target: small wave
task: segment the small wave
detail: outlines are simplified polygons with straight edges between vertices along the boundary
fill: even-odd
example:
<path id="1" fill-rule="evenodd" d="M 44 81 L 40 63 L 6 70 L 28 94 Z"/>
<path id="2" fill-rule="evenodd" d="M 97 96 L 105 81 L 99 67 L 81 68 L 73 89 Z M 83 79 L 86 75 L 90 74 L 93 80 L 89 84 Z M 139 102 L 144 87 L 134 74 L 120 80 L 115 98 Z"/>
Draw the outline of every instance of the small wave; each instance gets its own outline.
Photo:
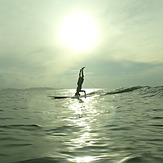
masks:
<path id="1" fill-rule="evenodd" d="M 40 125 L 33 124 L 31 125 L 6 125 L 0 126 L 0 128 L 9 129 L 17 129 L 30 130 L 34 130 L 42 128 L 43 127 L 38 126 Z"/>
<path id="2" fill-rule="evenodd" d="M 118 130 L 117 131 L 123 130 L 122 131 L 130 130 L 132 128 L 128 127 L 113 127 L 109 129 L 112 130 L 116 130 L 114 131 Z"/>
<path id="3" fill-rule="evenodd" d="M 142 162 L 143 163 L 143 161 L 141 157 L 142 156 L 130 156 L 126 157 L 119 161 L 118 163 L 139 163 L 137 162 L 141 163 Z"/>
<path id="4" fill-rule="evenodd" d="M 16 163 L 50 163 L 63 162 L 68 162 L 64 159 L 60 158 L 44 157 L 42 158 L 28 159 L 28 160 L 13 162 Z"/>
<path id="5" fill-rule="evenodd" d="M 124 93 L 133 92 L 137 90 L 138 90 L 138 92 L 142 95 L 143 95 L 144 98 L 148 98 L 152 97 L 157 96 L 162 98 L 163 94 L 163 86 L 149 87 L 151 86 L 133 86 L 135 87 L 123 88 L 116 89 L 114 90 L 106 93 L 103 95 L 108 95 L 119 94 Z"/>
<path id="6" fill-rule="evenodd" d="M 91 95 L 95 95 L 103 93 L 103 90 L 101 89 L 97 89 L 99 90 L 96 90 L 87 94 L 88 96 Z"/>
<path id="7" fill-rule="evenodd" d="M 11 120 L 15 118 L 9 117 L 1 117 L 0 120 Z"/>
<path id="8" fill-rule="evenodd" d="M 21 146 L 25 147 L 23 146 L 29 146 L 33 144 L 27 143 L 18 144 L 20 143 L 15 143 L 13 144 L 4 145 L 7 147 L 23 147 Z"/>
<path id="9" fill-rule="evenodd" d="M 143 87 L 145 88 L 141 90 L 141 94 L 145 96 L 143 97 L 149 97 L 158 96 L 162 97 L 163 95 L 163 86 L 158 86 L 154 87 Z"/>
<path id="10" fill-rule="evenodd" d="M 158 108 L 154 108 L 154 109 L 151 110 L 153 111 L 157 111 L 155 112 L 159 111 L 162 111 L 163 109 L 161 108 L 162 109 Z"/>
<path id="11" fill-rule="evenodd" d="M 4 136 L 6 137 L 1 137 L 1 140 L 4 141 L 10 141 L 8 140 L 13 141 L 24 141 L 24 139 L 16 138 L 12 137 L 8 137 Z"/>
<path id="12" fill-rule="evenodd" d="M 0 156 L 7 156 L 5 154 L 1 154 L 0 152 Z"/>
<path id="13" fill-rule="evenodd" d="M 53 128 L 55 129 L 50 129 L 46 130 L 46 131 L 48 135 L 52 135 L 55 136 L 53 135 L 58 136 L 66 136 L 68 133 L 77 132 L 80 130 L 76 127 L 70 126 L 60 126 L 62 127 Z"/>
<path id="14" fill-rule="evenodd" d="M 112 91 L 105 94 L 106 95 L 117 94 L 131 92 L 145 87 L 141 86 L 134 86 L 136 87 L 124 88 L 117 89 L 114 91 Z"/>
<path id="15" fill-rule="evenodd" d="M 163 128 L 163 127 L 162 123 L 161 125 L 157 124 L 159 125 L 155 124 L 157 125 L 149 125 L 151 126 Z"/>
<path id="16" fill-rule="evenodd" d="M 153 117 L 153 119 L 159 119 L 157 120 L 162 119 L 163 119 L 163 117 Z"/>

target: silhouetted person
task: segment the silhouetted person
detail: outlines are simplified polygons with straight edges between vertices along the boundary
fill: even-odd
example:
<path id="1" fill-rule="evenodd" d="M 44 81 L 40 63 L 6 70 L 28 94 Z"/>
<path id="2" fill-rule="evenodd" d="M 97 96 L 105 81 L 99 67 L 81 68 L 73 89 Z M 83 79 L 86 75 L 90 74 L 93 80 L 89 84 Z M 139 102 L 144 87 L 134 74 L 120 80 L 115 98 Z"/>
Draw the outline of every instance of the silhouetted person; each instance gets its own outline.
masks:
<path id="1" fill-rule="evenodd" d="M 77 88 L 76 91 L 75 96 L 80 96 L 80 93 L 78 92 L 84 92 L 86 98 L 86 91 L 84 90 L 82 90 L 82 85 L 84 81 L 84 75 L 83 71 L 85 67 L 84 67 L 80 69 L 79 76 L 77 84 Z"/>

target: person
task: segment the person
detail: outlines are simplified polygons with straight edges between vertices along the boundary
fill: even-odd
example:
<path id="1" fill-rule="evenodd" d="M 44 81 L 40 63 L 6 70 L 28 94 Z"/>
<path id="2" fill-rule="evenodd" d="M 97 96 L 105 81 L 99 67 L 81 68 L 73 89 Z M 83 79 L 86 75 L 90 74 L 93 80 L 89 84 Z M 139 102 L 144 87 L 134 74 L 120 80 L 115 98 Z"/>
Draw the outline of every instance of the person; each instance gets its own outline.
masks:
<path id="1" fill-rule="evenodd" d="M 77 84 L 77 88 L 76 91 L 75 96 L 79 96 L 78 97 L 80 96 L 80 92 L 84 92 L 85 96 L 86 99 L 86 91 L 84 90 L 82 90 L 82 85 L 84 81 L 84 75 L 83 71 L 85 67 L 84 67 L 82 68 L 81 68 L 79 72 L 79 76 Z"/>

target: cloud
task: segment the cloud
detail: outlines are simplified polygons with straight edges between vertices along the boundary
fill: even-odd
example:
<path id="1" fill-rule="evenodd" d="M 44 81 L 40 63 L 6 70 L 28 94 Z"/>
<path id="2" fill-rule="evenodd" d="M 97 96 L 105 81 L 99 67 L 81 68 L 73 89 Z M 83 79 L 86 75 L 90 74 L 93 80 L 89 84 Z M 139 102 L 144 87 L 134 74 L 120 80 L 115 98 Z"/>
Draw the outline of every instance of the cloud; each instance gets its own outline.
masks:
<path id="1" fill-rule="evenodd" d="M 103 49 L 105 50 L 105 57 L 108 59 L 123 60 L 127 60 L 141 62 L 163 62 L 162 54 L 163 40 L 163 33 L 161 32 L 163 27 L 162 18 L 162 10 L 160 7 L 163 3 L 162 1 L 153 1 L 149 3 L 149 1 L 122 1 L 125 3 L 116 2 L 112 4 L 114 7 L 110 7 L 105 15 L 105 19 L 108 22 L 105 22 L 105 26 L 104 30 L 106 34 L 104 39 L 105 39 L 104 45 Z"/>
<path id="2" fill-rule="evenodd" d="M 89 64 L 86 69 L 86 78 L 90 81 L 97 87 L 115 88 L 120 87 L 124 87 L 136 85 L 161 85 L 163 78 L 161 74 L 162 73 L 163 65 L 161 62 L 160 64 L 154 63 L 145 63 L 129 61 L 125 60 L 117 61 L 110 60 L 110 61 L 98 58 L 98 59 L 89 62 Z M 90 87 L 90 84 L 88 84 L 86 79 L 85 84 L 86 86 Z"/>
<path id="3" fill-rule="evenodd" d="M 0 22 L 1 26 L 0 31 L 0 87 L 20 87 L 41 86 L 64 87 L 75 87 L 79 68 L 86 65 L 86 75 L 89 81 L 93 81 L 93 85 L 109 87 L 117 87 L 121 85 L 144 84 L 142 83 L 156 84 L 163 81 L 161 74 L 163 59 L 162 55 L 163 47 L 163 35 L 162 31 L 163 27 L 163 23 L 162 19 L 163 11 L 161 7 L 163 4 L 162 0 L 153 1 L 153 0 L 142 1 L 132 0 L 116 1 L 112 0 L 110 1 L 104 0 L 103 3 L 97 0 L 88 1 L 84 0 L 81 2 L 73 0 L 69 1 L 64 0 L 58 1 L 46 1 L 42 0 L 30 1 L 26 0 L 22 1 L 17 0 L 13 1 L 7 0 L 0 1 Z M 71 51 L 60 45 L 57 39 L 59 24 L 66 14 L 70 13 L 77 10 L 86 11 L 90 13 L 97 22 L 101 34 L 100 39 L 100 43 L 93 51 L 84 53 Z M 84 84 L 89 87 L 89 83 Z"/>

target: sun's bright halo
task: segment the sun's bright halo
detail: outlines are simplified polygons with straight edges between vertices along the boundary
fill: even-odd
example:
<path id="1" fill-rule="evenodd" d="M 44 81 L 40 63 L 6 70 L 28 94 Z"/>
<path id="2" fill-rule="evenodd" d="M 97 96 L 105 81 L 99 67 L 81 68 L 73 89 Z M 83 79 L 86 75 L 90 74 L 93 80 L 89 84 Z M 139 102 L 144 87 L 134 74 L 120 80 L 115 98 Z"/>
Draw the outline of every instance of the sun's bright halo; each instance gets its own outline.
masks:
<path id="1" fill-rule="evenodd" d="M 69 15 L 65 18 L 61 24 L 60 30 L 59 32 L 59 36 L 61 43 L 70 48 L 74 50 L 81 51 L 86 51 L 92 49 L 97 44 L 98 40 L 98 29 L 96 24 L 93 20 L 88 14 L 82 13 L 76 13 Z"/>

